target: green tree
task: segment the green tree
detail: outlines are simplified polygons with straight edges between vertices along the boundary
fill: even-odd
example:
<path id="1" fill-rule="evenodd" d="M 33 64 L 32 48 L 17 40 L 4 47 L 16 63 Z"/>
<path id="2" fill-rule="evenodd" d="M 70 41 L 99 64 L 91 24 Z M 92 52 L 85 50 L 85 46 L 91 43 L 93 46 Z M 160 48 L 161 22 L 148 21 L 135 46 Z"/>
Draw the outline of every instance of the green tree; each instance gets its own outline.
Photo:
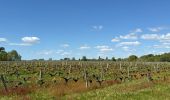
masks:
<path id="1" fill-rule="evenodd" d="M 64 58 L 65 61 L 70 61 L 70 58 Z"/>
<path id="2" fill-rule="evenodd" d="M 137 61 L 138 57 L 136 55 L 132 55 L 128 57 L 128 61 Z"/>
<path id="3" fill-rule="evenodd" d="M 7 52 L 6 52 L 4 47 L 0 47 L 0 61 L 7 61 Z"/>
<path id="4" fill-rule="evenodd" d="M 75 61 L 76 60 L 75 57 L 72 57 L 72 61 Z"/>
<path id="5" fill-rule="evenodd" d="M 108 61 L 109 60 L 107 56 L 105 60 Z"/>
<path id="6" fill-rule="evenodd" d="M 87 61 L 87 60 L 86 56 L 83 56 L 81 60 L 83 61 Z"/>
<path id="7" fill-rule="evenodd" d="M 21 59 L 21 57 L 16 50 L 11 50 L 13 51 L 8 52 L 7 57 L 9 61 L 20 61 Z"/>
<path id="8" fill-rule="evenodd" d="M 166 53 L 160 56 L 160 61 L 166 62 L 170 62 L 170 53 Z"/>
<path id="9" fill-rule="evenodd" d="M 152 54 L 147 54 L 149 55 L 144 55 L 139 58 L 143 61 L 152 62 L 156 61 L 155 60 L 155 56 Z"/>
<path id="10" fill-rule="evenodd" d="M 3 51 L 5 51 L 5 48 L 4 47 L 0 47 L 0 52 Z"/>
<path id="11" fill-rule="evenodd" d="M 112 57 L 112 61 L 116 61 L 115 57 Z"/>
<path id="12" fill-rule="evenodd" d="M 7 61 L 7 52 L 5 51 L 0 51 L 0 61 Z"/>
<path id="13" fill-rule="evenodd" d="M 122 61 L 122 59 L 120 58 L 118 58 L 117 61 Z"/>

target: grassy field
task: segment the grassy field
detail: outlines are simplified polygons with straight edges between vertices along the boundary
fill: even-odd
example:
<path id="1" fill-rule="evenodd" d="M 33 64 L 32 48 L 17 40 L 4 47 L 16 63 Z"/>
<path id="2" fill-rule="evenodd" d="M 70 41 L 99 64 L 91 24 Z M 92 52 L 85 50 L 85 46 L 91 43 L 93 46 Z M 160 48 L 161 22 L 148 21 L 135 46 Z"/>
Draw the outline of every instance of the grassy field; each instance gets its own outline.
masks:
<path id="1" fill-rule="evenodd" d="M 146 79 L 137 80 L 120 84 L 116 84 L 108 87 L 95 89 L 96 90 L 86 90 L 79 93 L 70 93 L 63 96 L 58 97 L 53 94 L 50 94 L 53 92 L 50 92 L 44 88 L 45 89 L 41 89 L 33 93 L 25 95 L 20 96 L 20 95 L 3 96 L 2 95 L 1 100 L 40 100 L 59 100 L 57 99 L 66 100 L 106 100 L 128 100 L 169 100 L 170 98 L 170 77 L 167 77 L 166 80 L 156 80 L 152 82 L 150 82 Z"/>
<path id="2" fill-rule="evenodd" d="M 1 77 L 0 84 L 0 100 L 126 100 L 159 100 L 170 100 L 170 80 L 169 63 L 164 63 L 160 64 L 160 68 L 155 67 L 155 63 L 151 66 L 150 63 L 143 65 L 143 63 L 139 63 L 137 67 L 133 66 L 129 68 L 126 62 L 123 67 L 120 68 L 119 64 L 113 65 L 116 64 L 112 62 L 104 74 L 102 70 L 100 71 L 101 67 L 87 67 L 88 77 L 84 78 L 84 74 L 82 74 L 85 67 L 80 67 L 74 66 L 70 67 L 71 63 L 69 66 L 64 66 L 53 67 L 49 66 L 45 67 L 34 66 L 19 67 L 15 66 L 9 67 L 6 68 L 6 64 L 1 69 L 5 71 L 4 76 L 5 82 Z M 96 75 L 101 75 L 104 80 L 101 80 L 101 84 L 99 83 Z M 107 63 L 103 63 L 103 69 L 107 69 Z M 7 84 L 7 90 L 5 91 L 5 87 L 3 83 Z M 61 76 L 57 74 L 62 72 L 64 74 Z M 67 83 L 64 78 L 68 78 L 69 80 Z M 20 66 L 23 66 L 23 63 L 21 61 Z M 75 79 L 79 76 L 80 76 L 76 82 Z M 89 61 L 88 66 L 92 65 Z M 92 66 L 96 65 L 96 63 L 93 63 Z M 148 68 L 151 70 L 152 71 L 148 71 Z M 150 78 L 148 73 L 151 74 Z M 144 65 L 145 67 L 139 67 Z M 59 67 L 61 69 L 55 69 Z M 69 69 L 63 69 L 67 67 Z M 86 82 L 86 78 L 89 80 Z M 88 87 L 86 84 L 88 81 Z M 14 71 L 11 69 L 13 67 Z M 62 62 L 58 62 L 59 64 Z M 146 66 L 149 65 L 150 67 Z M 91 77 L 94 76 L 96 77 Z"/>
<path id="3" fill-rule="evenodd" d="M 148 82 L 145 80 L 139 80 L 137 81 L 136 81 L 120 84 L 108 87 L 101 89 L 97 89 L 93 91 L 88 92 L 80 94 L 80 93 L 78 94 L 68 95 L 63 98 L 66 99 L 74 99 L 72 100 L 78 99 L 85 100 L 89 99 L 96 100 L 111 100 L 109 99 L 118 100 L 152 100 L 169 100 L 170 98 L 170 82 L 169 80 L 165 82 L 161 81 L 152 82 Z"/>

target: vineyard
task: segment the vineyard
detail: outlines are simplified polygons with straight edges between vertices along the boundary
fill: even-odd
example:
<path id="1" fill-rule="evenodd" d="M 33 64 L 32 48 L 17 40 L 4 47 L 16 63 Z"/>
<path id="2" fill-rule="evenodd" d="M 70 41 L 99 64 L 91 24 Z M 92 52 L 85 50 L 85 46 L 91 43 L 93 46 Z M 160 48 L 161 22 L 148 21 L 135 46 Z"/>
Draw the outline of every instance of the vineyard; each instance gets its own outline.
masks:
<path id="1" fill-rule="evenodd" d="M 70 95 L 77 93 L 83 93 L 112 86 L 120 85 L 126 83 L 130 83 L 136 81 L 145 79 L 145 82 L 150 83 L 155 83 L 161 81 L 161 82 L 169 80 L 170 63 L 166 62 L 124 62 L 102 61 L 17 61 L 2 61 L 0 64 L 0 71 L 1 75 L 0 78 L 0 97 L 8 98 L 22 99 L 31 100 L 36 98 L 36 96 L 40 98 L 47 98 L 54 99 L 61 98 L 65 96 Z"/>

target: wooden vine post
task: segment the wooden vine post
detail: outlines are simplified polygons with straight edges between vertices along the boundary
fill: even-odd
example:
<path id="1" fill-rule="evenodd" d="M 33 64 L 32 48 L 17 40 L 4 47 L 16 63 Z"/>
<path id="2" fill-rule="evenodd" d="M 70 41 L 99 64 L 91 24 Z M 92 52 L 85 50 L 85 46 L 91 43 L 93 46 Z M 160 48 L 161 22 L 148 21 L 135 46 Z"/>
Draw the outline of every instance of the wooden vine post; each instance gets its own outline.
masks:
<path id="1" fill-rule="evenodd" d="M 7 86 L 3 75 L 1 75 L 1 79 L 6 92 L 8 92 Z"/>
<path id="2" fill-rule="evenodd" d="M 69 75 L 71 72 L 72 67 L 70 63 L 69 70 Z"/>
<path id="3" fill-rule="evenodd" d="M 109 69 L 109 64 L 107 63 L 106 71 L 107 70 Z"/>
<path id="4" fill-rule="evenodd" d="M 128 82 L 129 80 L 130 72 L 129 74 L 130 70 L 131 65 L 132 67 L 132 63 L 131 61 L 130 66 L 129 65 L 127 69 L 128 77 Z"/>
<path id="5" fill-rule="evenodd" d="M 104 70 L 102 64 L 100 62 L 101 70 L 101 79 L 105 78 L 104 77 Z"/>
<path id="6" fill-rule="evenodd" d="M 86 87 L 87 89 L 89 84 L 88 83 L 88 77 L 87 79 L 88 75 L 87 77 L 88 73 L 86 69 L 86 66 L 84 66 L 84 76 Z"/>
<path id="7" fill-rule="evenodd" d="M 86 88 L 88 88 L 88 82 L 87 75 L 87 71 L 85 71 L 85 78 L 86 84 Z"/>
<path id="8" fill-rule="evenodd" d="M 42 69 L 40 69 L 39 76 L 39 80 L 43 79 L 42 78 Z"/>
<path id="9" fill-rule="evenodd" d="M 120 61 L 120 71 L 122 69 L 122 65 Z"/>

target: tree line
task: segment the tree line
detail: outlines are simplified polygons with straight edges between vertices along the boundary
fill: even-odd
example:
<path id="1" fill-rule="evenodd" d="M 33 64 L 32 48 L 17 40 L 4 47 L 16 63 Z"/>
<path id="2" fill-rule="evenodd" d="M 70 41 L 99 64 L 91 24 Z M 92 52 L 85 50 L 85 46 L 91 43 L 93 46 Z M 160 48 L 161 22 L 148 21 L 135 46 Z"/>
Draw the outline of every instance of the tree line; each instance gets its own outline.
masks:
<path id="1" fill-rule="evenodd" d="M 85 56 L 84 56 L 80 59 L 77 60 L 82 61 L 128 61 L 132 62 L 136 61 L 151 62 L 170 62 L 170 53 L 165 53 L 163 54 L 158 55 L 150 54 L 144 55 L 139 57 L 135 55 L 130 55 L 129 57 L 125 58 L 117 58 L 117 59 L 114 57 L 113 56 L 110 60 L 108 57 L 104 58 L 101 58 L 99 55 L 98 59 L 93 58 L 95 59 L 89 59 Z M 63 60 L 68 60 L 75 61 L 76 60 L 74 56 L 72 59 L 68 58 L 60 59 Z"/>
<path id="2" fill-rule="evenodd" d="M 63 61 L 61 60 L 73 61 L 77 61 L 75 60 L 80 61 L 131 61 L 129 62 L 137 61 L 152 62 L 170 62 L 170 52 L 168 53 L 161 54 L 157 55 L 151 54 L 144 55 L 139 57 L 135 55 L 130 55 L 129 57 L 125 58 L 117 58 L 117 59 L 114 57 L 113 57 L 109 59 L 108 57 L 104 58 L 101 58 L 100 56 L 96 59 L 97 58 L 90 59 L 85 56 L 81 57 L 83 58 L 76 59 L 75 57 L 69 58 L 64 58 L 59 60 Z M 4 47 L 0 47 L 0 61 L 20 61 L 21 59 L 21 55 L 19 54 L 18 53 L 16 50 L 13 50 L 9 52 L 5 51 L 5 48 Z M 49 58 L 50 61 L 52 61 L 52 58 Z M 39 59 L 37 60 L 42 60 L 42 61 L 45 59 Z M 36 60 L 38 59 L 33 59 Z"/>
<path id="3" fill-rule="evenodd" d="M 5 48 L 4 47 L 0 47 L 0 61 L 20 61 L 21 59 L 21 57 L 16 50 L 8 51 L 10 52 L 5 51 Z"/>

